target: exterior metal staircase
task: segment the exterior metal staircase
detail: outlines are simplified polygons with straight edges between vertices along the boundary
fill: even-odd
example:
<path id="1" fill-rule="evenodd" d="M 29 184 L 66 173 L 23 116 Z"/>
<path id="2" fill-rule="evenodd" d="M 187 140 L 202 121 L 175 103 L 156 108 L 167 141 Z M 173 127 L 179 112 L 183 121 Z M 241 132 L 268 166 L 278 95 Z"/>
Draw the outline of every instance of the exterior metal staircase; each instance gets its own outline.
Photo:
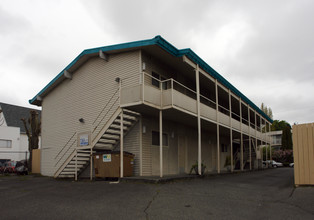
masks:
<path id="1" fill-rule="evenodd" d="M 94 149 L 97 150 L 113 150 L 118 146 L 120 142 L 121 132 L 121 113 L 115 117 L 115 118 L 109 125 L 108 123 L 109 127 L 105 126 L 105 133 L 104 131 L 98 140 L 94 144 Z M 126 109 L 123 109 L 123 132 L 125 136 L 137 122 L 138 122 L 140 114 Z"/>
<path id="2" fill-rule="evenodd" d="M 55 178 L 60 177 L 62 178 L 73 177 L 77 180 L 77 178 L 86 168 L 90 164 L 92 160 L 92 154 L 97 151 L 106 150 L 113 150 L 119 146 L 121 135 L 121 123 L 122 123 L 123 127 L 123 135 L 125 136 L 139 120 L 140 114 L 126 109 L 122 109 L 119 107 L 112 116 L 98 133 L 93 140 L 91 146 L 84 146 L 74 147 L 74 150 L 61 166 L 57 170 L 54 176 Z M 70 144 L 72 139 L 77 137 L 74 134 L 68 142 Z M 123 114 L 123 121 L 121 122 L 121 118 L 121 114 Z M 94 129 L 93 133 L 97 131 Z M 71 146 L 72 146 L 75 141 L 75 139 Z"/>

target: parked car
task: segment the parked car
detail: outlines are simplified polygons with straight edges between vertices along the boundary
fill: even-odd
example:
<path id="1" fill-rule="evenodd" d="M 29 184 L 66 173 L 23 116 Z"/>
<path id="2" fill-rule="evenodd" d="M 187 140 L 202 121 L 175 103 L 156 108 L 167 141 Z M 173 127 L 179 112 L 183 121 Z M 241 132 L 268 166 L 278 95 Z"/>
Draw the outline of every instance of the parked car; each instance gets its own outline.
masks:
<path id="1" fill-rule="evenodd" d="M 290 163 L 289 165 L 290 167 L 294 167 L 294 163 Z"/>
<path id="2" fill-rule="evenodd" d="M 25 160 L 21 160 L 23 161 L 18 161 L 16 164 L 15 169 L 15 173 L 17 173 L 19 175 L 28 175 L 28 170 L 27 161 Z"/>
<path id="3" fill-rule="evenodd" d="M 6 163 L 5 161 L 3 173 L 13 173 L 15 172 L 15 168 L 16 162 L 14 161 L 7 161 Z"/>
<path id="4" fill-rule="evenodd" d="M 266 160 L 268 161 L 263 161 L 263 167 L 267 167 L 266 166 L 268 163 L 268 167 L 276 167 L 274 168 L 279 167 L 283 167 L 283 164 L 279 162 L 277 162 L 273 160 Z"/>
<path id="5" fill-rule="evenodd" d="M 283 167 L 283 164 L 279 162 L 277 162 L 273 160 L 271 162 L 272 167 L 276 167 L 275 168 L 279 167 Z"/>
<path id="6" fill-rule="evenodd" d="M 0 162 L 0 174 L 4 173 L 5 165 L 5 163 Z"/>

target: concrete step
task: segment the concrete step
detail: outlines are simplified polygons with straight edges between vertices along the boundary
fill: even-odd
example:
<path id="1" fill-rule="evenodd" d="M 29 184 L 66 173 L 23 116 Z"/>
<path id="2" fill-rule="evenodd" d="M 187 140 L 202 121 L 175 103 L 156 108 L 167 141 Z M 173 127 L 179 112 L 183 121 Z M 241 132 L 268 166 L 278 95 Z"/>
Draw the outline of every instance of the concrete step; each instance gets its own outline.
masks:
<path id="1" fill-rule="evenodd" d="M 124 113 L 123 118 L 124 120 L 133 121 L 137 120 L 137 117 L 132 116 L 125 114 Z M 117 117 L 120 119 L 120 116 Z"/>
<path id="2" fill-rule="evenodd" d="M 88 157 L 77 157 L 77 161 L 88 161 L 91 159 Z M 76 162 L 75 161 L 75 156 L 72 161 Z"/>
<path id="3" fill-rule="evenodd" d="M 73 164 L 68 164 L 65 169 L 70 168 L 75 168 L 75 165 Z M 82 168 L 85 167 L 81 164 L 82 165 L 77 165 L 78 168 Z"/>
<path id="4" fill-rule="evenodd" d="M 105 133 L 108 134 L 115 134 L 120 135 L 121 131 L 120 133 L 120 130 L 108 129 L 107 129 Z"/>
<path id="5" fill-rule="evenodd" d="M 95 147 L 96 146 L 106 148 L 111 148 L 115 145 L 111 144 L 108 144 L 96 143 Z"/>
<path id="6" fill-rule="evenodd" d="M 78 159 L 77 164 L 79 165 L 83 165 L 87 163 L 87 161 L 79 161 Z M 73 159 L 72 162 L 71 160 L 67 166 L 70 165 L 75 165 L 75 161 Z"/>
<path id="7" fill-rule="evenodd" d="M 119 135 L 115 135 L 107 134 L 105 133 L 102 137 L 102 139 L 117 140 L 121 139 L 120 138 L 120 136 Z"/>
<path id="8" fill-rule="evenodd" d="M 90 152 L 86 153 L 78 153 L 77 156 L 80 157 L 90 157 Z"/>
<path id="9" fill-rule="evenodd" d="M 129 115 L 136 116 L 134 117 L 139 117 L 140 115 L 141 114 L 127 109 L 123 109 L 123 113 Z"/>
<path id="10" fill-rule="evenodd" d="M 60 178 L 72 178 L 76 175 L 72 174 L 61 174 L 57 177 Z"/>
<path id="11" fill-rule="evenodd" d="M 133 123 L 125 120 L 123 120 L 123 125 L 127 126 L 131 126 L 132 124 Z M 121 124 L 121 120 L 119 119 L 115 119 L 117 120 L 114 120 L 113 124 L 117 124 L 120 125 Z"/>
<path id="12" fill-rule="evenodd" d="M 105 138 L 101 138 L 97 143 L 104 144 L 115 144 L 116 142 L 116 140 L 109 140 Z"/>
<path id="13" fill-rule="evenodd" d="M 62 171 L 60 175 L 72 175 L 70 174 L 75 175 L 75 172 L 73 171 Z"/>
<path id="14" fill-rule="evenodd" d="M 120 125 L 115 124 L 111 124 L 109 128 L 109 129 L 120 130 Z M 124 127 L 123 125 L 123 129 L 126 130 L 129 128 L 125 126 Z"/>

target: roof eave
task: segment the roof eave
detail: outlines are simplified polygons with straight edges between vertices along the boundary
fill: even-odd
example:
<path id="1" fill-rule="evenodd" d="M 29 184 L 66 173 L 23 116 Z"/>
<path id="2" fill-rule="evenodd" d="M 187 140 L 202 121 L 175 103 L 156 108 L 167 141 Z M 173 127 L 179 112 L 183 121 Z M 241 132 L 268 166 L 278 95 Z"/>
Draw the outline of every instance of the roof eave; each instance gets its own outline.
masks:
<path id="1" fill-rule="evenodd" d="M 160 36 L 159 35 L 151 39 L 113 45 L 95 48 L 85 50 L 79 55 L 66 67 L 48 84 L 32 99 L 28 103 L 36 105 L 41 105 L 41 101 L 37 99 L 45 95 L 59 83 L 63 81 L 64 77 L 63 75 L 64 71 L 68 70 L 76 64 L 82 57 L 95 54 L 98 54 L 99 50 L 105 52 L 123 50 L 127 50 L 132 48 L 148 46 L 157 45 L 173 56 L 180 57 L 184 55 L 196 63 L 203 69 L 213 77 L 217 79 L 221 83 L 228 88 L 235 94 L 239 96 L 244 101 L 256 110 L 256 111 L 270 122 L 273 123 L 273 120 L 267 116 L 264 112 L 251 101 L 236 88 L 217 72 L 190 49 L 183 49 L 179 50 Z"/>

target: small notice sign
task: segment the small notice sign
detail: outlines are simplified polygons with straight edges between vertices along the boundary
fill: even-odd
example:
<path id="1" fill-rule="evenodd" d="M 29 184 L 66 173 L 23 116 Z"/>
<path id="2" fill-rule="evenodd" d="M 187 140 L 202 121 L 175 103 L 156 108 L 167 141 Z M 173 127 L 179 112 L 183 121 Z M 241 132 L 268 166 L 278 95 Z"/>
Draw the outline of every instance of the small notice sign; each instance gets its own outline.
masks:
<path id="1" fill-rule="evenodd" d="M 111 162 L 111 154 L 103 154 L 103 162 Z"/>
<path id="2" fill-rule="evenodd" d="M 89 138 L 88 134 L 83 134 L 81 135 L 80 136 L 80 146 L 88 146 L 89 144 Z"/>

